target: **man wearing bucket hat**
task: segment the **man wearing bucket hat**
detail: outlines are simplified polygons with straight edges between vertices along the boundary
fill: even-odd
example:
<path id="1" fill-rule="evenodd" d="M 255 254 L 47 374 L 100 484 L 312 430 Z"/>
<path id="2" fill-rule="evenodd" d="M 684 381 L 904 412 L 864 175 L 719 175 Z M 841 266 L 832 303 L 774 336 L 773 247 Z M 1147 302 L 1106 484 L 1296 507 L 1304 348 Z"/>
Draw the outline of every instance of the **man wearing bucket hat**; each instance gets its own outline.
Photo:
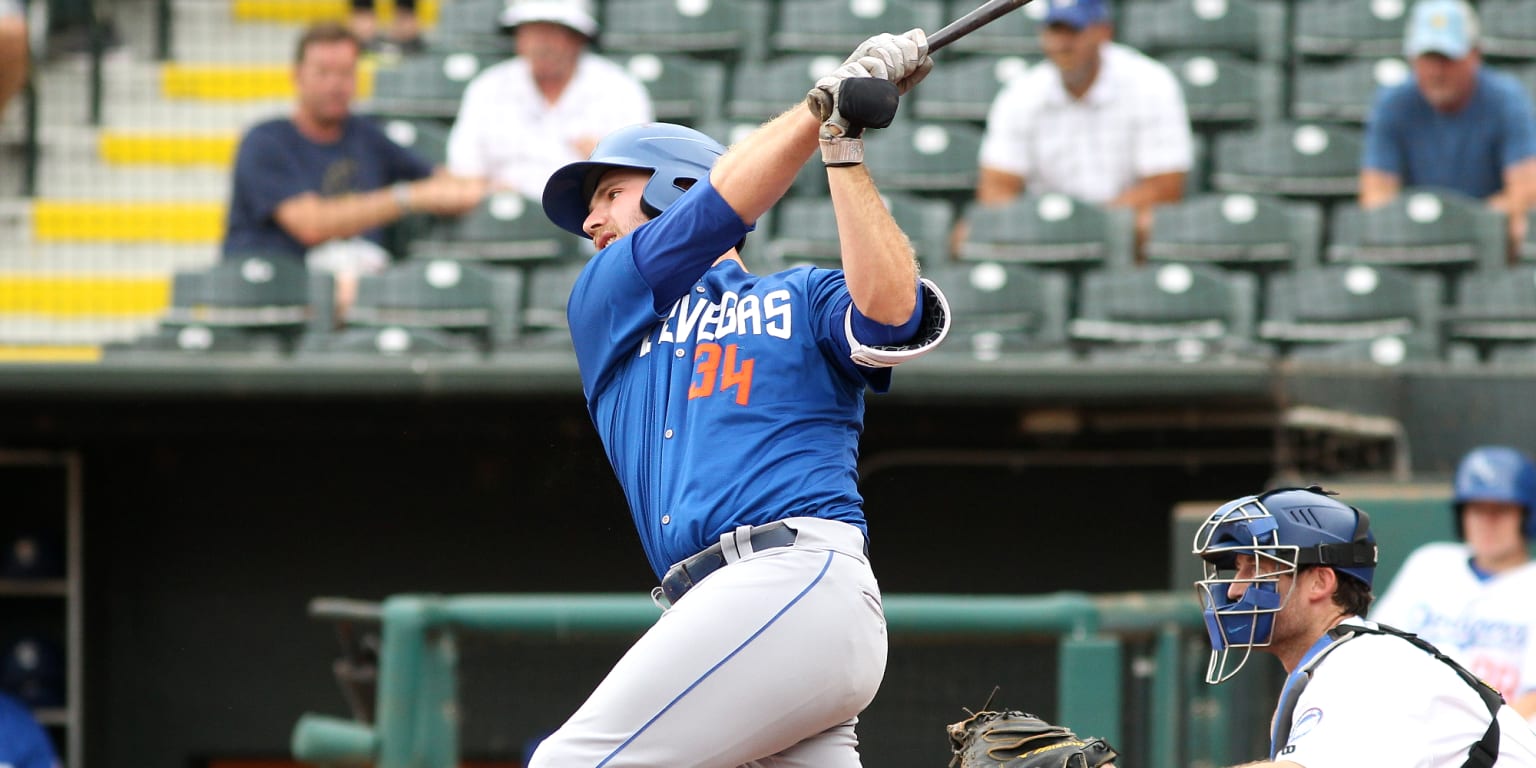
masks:
<path id="1" fill-rule="evenodd" d="M 600 139 L 617 128 L 653 119 L 653 110 L 646 88 L 617 64 L 587 50 L 599 27 L 585 0 L 513 0 L 500 17 L 500 25 L 514 37 L 516 57 L 483 70 L 467 87 L 448 144 L 448 168 L 456 175 L 486 179 L 492 187 L 519 191 L 529 197 L 538 197 L 551 174 L 560 167 L 586 158 Z"/>
<path id="2" fill-rule="evenodd" d="M 1518 79 L 1483 66 L 1479 45 L 1478 15 L 1465 0 L 1420 0 L 1412 9 L 1404 40 L 1404 53 L 1412 65 L 1412 78 L 1379 91 L 1367 123 L 1359 191 L 1359 203 L 1368 208 L 1386 204 L 1407 187 L 1438 187 L 1483 200 L 1509 217 L 1511 244 L 1518 244 L 1525 236 L 1526 213 L 1536 193 L 1536 111 Z"/>

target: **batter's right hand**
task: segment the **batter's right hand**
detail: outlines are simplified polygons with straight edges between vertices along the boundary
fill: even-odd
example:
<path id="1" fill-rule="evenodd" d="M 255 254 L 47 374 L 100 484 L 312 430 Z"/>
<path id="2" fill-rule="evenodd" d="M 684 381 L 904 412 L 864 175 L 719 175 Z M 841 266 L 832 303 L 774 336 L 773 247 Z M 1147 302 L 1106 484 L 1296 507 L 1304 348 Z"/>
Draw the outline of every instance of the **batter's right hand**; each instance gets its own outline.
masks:
<path id="1" fill-rule="evenodd" d="M 902 95 L 925 77 L 934 63 L 928 53 L 928 44 L 925 33 L 920 29 L 913 29 L 900 35 L 885 33 L 868 38 L 856 48 L 843 64 L 857 62 L 872 76 L 895 83 Z"/>

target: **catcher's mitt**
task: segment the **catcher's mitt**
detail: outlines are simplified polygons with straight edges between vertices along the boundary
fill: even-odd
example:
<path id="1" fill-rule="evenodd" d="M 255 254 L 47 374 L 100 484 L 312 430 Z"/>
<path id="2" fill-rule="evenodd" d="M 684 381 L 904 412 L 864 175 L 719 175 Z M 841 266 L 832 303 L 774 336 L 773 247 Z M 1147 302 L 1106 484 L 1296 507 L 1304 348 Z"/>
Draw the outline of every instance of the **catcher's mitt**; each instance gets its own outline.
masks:
<path id="1" fill-rule="evenodd" d="M 981 711 L 965 720 L 946 726 L 953 754 L 949 768 L 1096 768 L 1112 763 L 1117 756 L 1116 751 L 1101 738 L 1081 739 L 1070 729 L 1048 723 L 1031 714 L 1017 711 Z"/>

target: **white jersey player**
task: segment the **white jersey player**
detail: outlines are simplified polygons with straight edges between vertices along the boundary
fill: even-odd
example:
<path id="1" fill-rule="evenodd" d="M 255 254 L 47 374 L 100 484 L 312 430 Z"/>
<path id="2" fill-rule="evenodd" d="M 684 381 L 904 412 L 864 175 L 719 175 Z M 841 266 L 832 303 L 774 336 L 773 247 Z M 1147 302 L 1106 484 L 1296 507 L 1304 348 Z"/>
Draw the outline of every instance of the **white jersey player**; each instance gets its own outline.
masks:
<path id="1" fill-rule="evenodd" d="M 1536 501 L 1536 464 L 1518 450 L 1498 445 L 1475 448 L 1462 461 L 1455 476 L 1453 506 L 1463 543 L 1432 543 L 1419 548 L 1411 555 L 1371 615 L 1371 619 L 1416 634 L 1431 642 L 1499 690 L 1520 714 L 1536 725 L 1536 563 L 1531 560 L 1527 546 L 1536 529 L 1531 510 Z"/>

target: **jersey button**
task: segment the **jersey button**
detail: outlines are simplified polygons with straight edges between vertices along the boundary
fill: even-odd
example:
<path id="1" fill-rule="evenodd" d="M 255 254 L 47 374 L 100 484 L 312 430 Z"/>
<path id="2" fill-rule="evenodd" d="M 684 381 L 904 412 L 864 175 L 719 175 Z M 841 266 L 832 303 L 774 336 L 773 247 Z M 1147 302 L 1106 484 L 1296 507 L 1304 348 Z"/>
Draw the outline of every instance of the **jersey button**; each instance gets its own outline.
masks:
<path id="1" fill-rule="evenodd" d="M 685 356 L 685 350 L 678 348 L 675 353 L 676 357 L 681 358 Z"/>
<path id="2" fill-rule="evenodd" d="M 674 436 L 674 430 L 669 428 L 665 430 L 664 435 L 665 438 L 670 439 Z"/>
<path id="3" fill-rule="evenodd" d="M 661 519 L 661 524 L 665 525 L 670 523 L 670 515 L 663 515 Z"/>
<path id="4" fill-rule="evenodd" d="M 704 293 L 706 289 L 703 285 L 699 285 L 694 289 L 699 293 Z"/>

